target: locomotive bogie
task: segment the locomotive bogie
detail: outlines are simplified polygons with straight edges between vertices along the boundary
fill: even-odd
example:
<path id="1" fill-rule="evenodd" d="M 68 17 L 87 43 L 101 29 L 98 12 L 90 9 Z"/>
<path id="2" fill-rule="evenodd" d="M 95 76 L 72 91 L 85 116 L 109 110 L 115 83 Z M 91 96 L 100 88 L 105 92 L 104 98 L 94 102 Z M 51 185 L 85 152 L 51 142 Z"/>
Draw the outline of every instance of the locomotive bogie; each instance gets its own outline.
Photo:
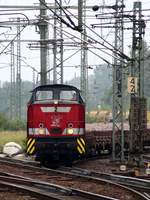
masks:
<path id="1" fill-rule="evenodd" d="M 36 156 L 36 160 L 40 161 L 42 163 L 46 160 L 53 162 L 57 161 L 58 162 L 66 162 L 70 160 L 71 161 L 79 159 L 85 156 L 86 150 L 85 142 L 84 138 L 80 137 L 72 137 L 65 139 L 67 138 L 63 138 L 57 137 L 59 138 L 31 138 L 27 141 L 31 141 L 30 142 L 27 147 L 27 151 L 29 155 L 31 155 L 35 154 Z"/>

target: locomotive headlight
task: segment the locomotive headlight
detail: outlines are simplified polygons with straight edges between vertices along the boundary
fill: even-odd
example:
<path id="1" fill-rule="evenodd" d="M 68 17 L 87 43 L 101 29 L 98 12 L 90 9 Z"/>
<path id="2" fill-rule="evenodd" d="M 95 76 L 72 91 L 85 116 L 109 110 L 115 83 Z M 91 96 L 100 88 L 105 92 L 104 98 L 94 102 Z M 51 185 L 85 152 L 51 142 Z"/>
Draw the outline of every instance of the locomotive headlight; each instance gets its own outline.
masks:
<path id="1" fill-rule="evenodd" d="M 45 133 L 45 129 L 44 128 L 40 128 L 39 127 L 38 132 L 40 135 L 44 135 Z"/>
<path id="2" fill-rule="evenodd" d="M 55 105 L 58 104 L 58 100 L 54 100 L 54 103 Z"/>
<path id="3" fill-rule="evenodd" d="M 74 132 L 73 128 L 67 128 L 67 134 L 73 134 Z"/>

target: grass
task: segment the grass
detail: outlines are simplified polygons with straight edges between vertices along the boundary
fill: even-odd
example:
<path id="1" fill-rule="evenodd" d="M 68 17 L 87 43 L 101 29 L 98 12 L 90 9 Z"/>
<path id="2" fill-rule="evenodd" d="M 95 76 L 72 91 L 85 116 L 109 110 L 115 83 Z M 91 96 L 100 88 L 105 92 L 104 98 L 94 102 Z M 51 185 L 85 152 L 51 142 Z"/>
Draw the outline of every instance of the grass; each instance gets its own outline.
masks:
<path id="1" fill-rule="evenodd" d="M 9 142 L 15 142 L 21 145 L 23 149 L 25 149 L 26 137 L 26 131 L 0 131 L 0 151 L 1 151 L 4 145 Z"/>

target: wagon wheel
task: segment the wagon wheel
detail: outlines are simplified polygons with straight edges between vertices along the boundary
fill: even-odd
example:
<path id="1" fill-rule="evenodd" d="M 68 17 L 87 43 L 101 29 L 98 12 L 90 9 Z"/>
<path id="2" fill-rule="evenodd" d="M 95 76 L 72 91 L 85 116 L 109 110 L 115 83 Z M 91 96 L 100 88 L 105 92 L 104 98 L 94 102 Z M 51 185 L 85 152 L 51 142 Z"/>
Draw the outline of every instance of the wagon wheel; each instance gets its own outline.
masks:
<path id="1" fill-rule="evenodd" d="M 119 156 L 120 158 L 121 149 L 121 145 L 118 143 L 116 143 L 115 146 L 115 154 Z"/>

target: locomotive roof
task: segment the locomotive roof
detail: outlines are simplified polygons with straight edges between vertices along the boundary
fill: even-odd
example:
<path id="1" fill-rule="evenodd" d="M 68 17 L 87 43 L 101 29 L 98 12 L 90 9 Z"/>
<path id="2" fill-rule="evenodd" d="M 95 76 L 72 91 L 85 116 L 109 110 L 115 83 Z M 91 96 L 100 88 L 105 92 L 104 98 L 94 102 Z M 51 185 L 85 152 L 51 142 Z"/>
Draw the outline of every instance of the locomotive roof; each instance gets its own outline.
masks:
<path id="1" fill-rule="evenodd" d="M 31 103 L 33 103 L 35 101 L 36 97 L 36 93 L 39 91 L 52 91 L 56 93 L 57 95 L 58 91 L 66 90 L 70 91 L 72 90 L 76 92 L 77 96 L 77 102 L 82 103 L 84 103 L 84 101 L 82 97 L 81 98 L 80 90 L 76 87 L 71 85 L 63 84 L 48 84 L 46 85 L 42 85 L 38 86 L 31 91 L 32 93 L 32 95 L 29 101 Z"/>
<path id="2" fill-rule="evenodd" d="M 46 90 L 54 88 L 66 89 L 71 90 L 71 89 L 79 92 L 81 91 L 76 87 L 71 85 L 63 84 L 48 84 L 46 85 L 42 85 L 38 86 L 31 91 L 32 92 L 36 91 L 37 90 L 41 90 L 48 89 Z"/>

